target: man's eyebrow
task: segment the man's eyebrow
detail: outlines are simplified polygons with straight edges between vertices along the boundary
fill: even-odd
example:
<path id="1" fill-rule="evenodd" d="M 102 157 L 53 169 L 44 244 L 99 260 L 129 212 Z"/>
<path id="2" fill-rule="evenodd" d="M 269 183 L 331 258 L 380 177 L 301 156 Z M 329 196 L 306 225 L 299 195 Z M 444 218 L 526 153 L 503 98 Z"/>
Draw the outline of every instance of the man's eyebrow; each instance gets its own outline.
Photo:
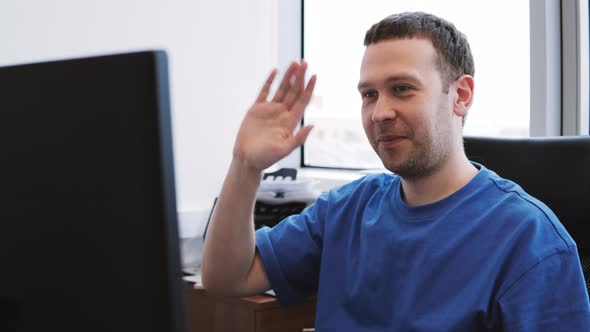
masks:
<path id="1" fill-rule="evenodd" d="M 361 82 L 363 81 L 359 82 L 357 88 L 359 91 L 364 89 L 370 86 L 371 84 L 367 82 Z"/>
<path id="2" fill-rule="evenodd" d="M 404 81 L 402 82 L 407 82 L 418 85 L 422 85 L 419 79 L 414 76 L 410 75 L 396 75 L 394 76 L 390 76 L 385 79 L 385 83 L 389 84 Z M 373 85 L 373 84 L 367 81 L 360 81 L 357 86 L 358 90 L 360 90 L 364 89 Z"/>

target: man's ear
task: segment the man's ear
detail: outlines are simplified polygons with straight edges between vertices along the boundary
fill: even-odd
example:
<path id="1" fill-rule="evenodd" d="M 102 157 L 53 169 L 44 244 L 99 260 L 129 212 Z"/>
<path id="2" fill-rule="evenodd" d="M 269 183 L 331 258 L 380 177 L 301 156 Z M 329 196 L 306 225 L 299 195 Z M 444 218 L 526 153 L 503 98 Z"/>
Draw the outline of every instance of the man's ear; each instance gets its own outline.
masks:
<path id="1" fill-rule="evenodd" d="M 454 82 L 453 86 L 455 90 L 454 111 L 457 116 L 462 117 L 466 114 L 471 105 L 473 100 L 474 86 L 474 80 L 472 76 L 468 75 L 463 75 Z"/>

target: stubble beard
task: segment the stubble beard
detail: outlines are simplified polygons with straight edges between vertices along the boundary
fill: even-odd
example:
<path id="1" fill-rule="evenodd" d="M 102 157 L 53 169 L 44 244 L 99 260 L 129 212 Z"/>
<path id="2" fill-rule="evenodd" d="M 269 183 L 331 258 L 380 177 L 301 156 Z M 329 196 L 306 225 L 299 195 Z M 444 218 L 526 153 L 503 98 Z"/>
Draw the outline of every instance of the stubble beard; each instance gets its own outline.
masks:
<path id="1" fill-rule="evenodd" d="M 410 149 L 405 155 L 391 155 L 398 153 L 393 151 L 384 151 L 380 152 L 376 146 L 375 150 L 382 161 L 385 168 L 407 180 L 414 180 L 428 177 L 436 173 L 441 170 L 446 161 L 450 158 L 451 144 L 449 129 L 444 126 L 444 114 L 448 111 L 441 99 L 441 104 L 438 108 L 438 116 L 435 120 L 435 126 L 432 132 L 425 135 L 412 135 L 408 138 L 411 145 Z M 443 124 L 442 126 L 437 124 Z"/>
<path id="2" fill-rule="evenodd" d="M 440 170 L 448 157 L 448 153 L 445 153 L 446 149 L 441 143 L 429 138 L 423 140 L 427 142 L 417 141 L 412 141 L 412 149 L 408 152 L 406 156 L 401 156 L 404 160 L 396 161 L 390 161 L 387 155 L 379 155 L 384 164 L 385 168 L 407 180 L 414 180 L 431 176 Z"/>

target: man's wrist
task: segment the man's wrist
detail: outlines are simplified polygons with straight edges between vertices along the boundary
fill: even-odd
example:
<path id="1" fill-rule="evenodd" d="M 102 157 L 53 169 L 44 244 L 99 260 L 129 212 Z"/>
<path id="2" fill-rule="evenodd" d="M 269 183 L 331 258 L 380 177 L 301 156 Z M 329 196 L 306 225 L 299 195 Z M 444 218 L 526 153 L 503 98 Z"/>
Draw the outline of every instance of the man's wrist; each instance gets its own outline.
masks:
<path id="1" fill-rule="evenodd" d="M 251 179 L 257 183 L 261 181 L 263 174 L 263 170 L 258 169 L 249 164 L 243 160 L 235 157 L 232 160 L 230 167 L 231 170 L 242 179 Z"/>

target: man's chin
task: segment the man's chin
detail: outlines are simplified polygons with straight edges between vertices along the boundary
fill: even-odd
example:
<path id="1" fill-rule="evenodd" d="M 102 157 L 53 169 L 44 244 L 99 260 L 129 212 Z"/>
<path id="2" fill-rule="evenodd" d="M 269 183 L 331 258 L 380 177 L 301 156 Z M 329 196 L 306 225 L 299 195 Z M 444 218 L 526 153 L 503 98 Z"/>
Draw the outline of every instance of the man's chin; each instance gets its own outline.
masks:
<path id="1" fill-rule="evenodd" d="M 414 178 L 418 178 L 424 176 L 427 171 L 413 160 L 407 158 L 403 160 L 399 159 L 393 159 L 391 158 L 387 159 L 381 158 L 383 164 L 385 168 L 389 170 L 389 171 L 406 179 Z"/>
<path id="2" fill-rule="evenodd" d="M 409 166 L 405 163 L 400 161 L 396 161 L 386 160 L 382 158 L 381 159 L 383 164 L 386 169 L 396 174 L 400 175 L 404 173 L 407 173 L 408 167 Z"/>

